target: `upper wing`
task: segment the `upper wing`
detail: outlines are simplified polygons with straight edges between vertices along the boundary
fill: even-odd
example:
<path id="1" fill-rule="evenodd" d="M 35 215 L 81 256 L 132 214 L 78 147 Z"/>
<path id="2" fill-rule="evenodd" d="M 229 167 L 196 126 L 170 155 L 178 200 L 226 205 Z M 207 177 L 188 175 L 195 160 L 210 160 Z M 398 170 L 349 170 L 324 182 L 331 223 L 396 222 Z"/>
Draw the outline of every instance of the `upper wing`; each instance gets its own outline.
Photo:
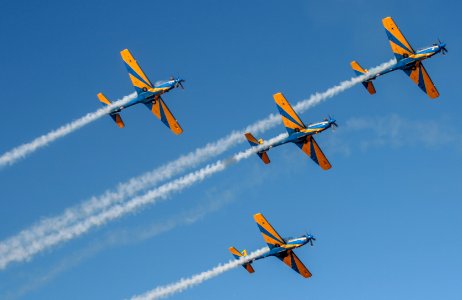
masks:
<path id="1" fill-rule="evenodd" d="M 400 60 L 411 55 L 415 53 L 413 49 L 399 29 L 391 17 L 387 17 L 382 20 L 383 26 L 384 26 L 393 52 L 397 60 Z"/>
<path id="2" fill-rule="evenodd" d="M 254 219 L 258 226 L 265 241 L 268 245 L 270 249 L 285 244 L 284 240 L 276 231 L 260 212 L 254 215 Z"/>
<path id="3" fill-rule="evenodd" d="M 273 95 L 275 101 L 280 114 L 281 114 L 282 120 L 285 127 L 289 134 L 290 134 L 298 130 L 306 128 L 306 127 L 299 117 L 285 98 L 282 93 L 278 93 Z"/>
<path id="4" fill-rule="evenodd" d="M 144 73 L 128 49 L 125 49 L 121 52 L 121 56 L 126 66 L 129 76 L 136 91 L 139 94 L 147 90 L 152 87 L 152 85 L 148 78 Z"/>
<path id="5" fill-rule="evenodd" d="M 154 115 L 158 118 L 169 128 L 177 135 L 182 133 L 183 131 L 181 127 L 173 115 L 170 111 L 165 103 L 160 96 L 158 96 L 151 102 L 145 103 L 146 107 L 150 110 L 151 110 Z"/>
<path id="6" fill-rule="evenodd" d="M 439 93 L 436 88 L 428 74 L 422 63 L 419 61 L 420 62 L 416 62 L 412 68 L 402 70 L 412 79 L 412 81 L 420 87 L 429 97 L 433 99 L 438 97 Z"/>
<path id="7" fill-rule="evenodd" d="M 297 146 L 310 157 L 313 161 L 319 165 L 322 169 L 327 170 L 331 168 L 331 165 L 322 151 L 312 136 L 308 136 L 305 140 L 304 142 L 296 143 Z"/>
<path id="8" fill-rule="evenodd" d="M 295 271 L 304 277 L 307 278 L 311 277 L 312 275 L 308 269 L 306 267 L 295 254 L 292 250 L 288 250 L 288 251 L 281 255 L 276 256 L 283 262 Z"/>

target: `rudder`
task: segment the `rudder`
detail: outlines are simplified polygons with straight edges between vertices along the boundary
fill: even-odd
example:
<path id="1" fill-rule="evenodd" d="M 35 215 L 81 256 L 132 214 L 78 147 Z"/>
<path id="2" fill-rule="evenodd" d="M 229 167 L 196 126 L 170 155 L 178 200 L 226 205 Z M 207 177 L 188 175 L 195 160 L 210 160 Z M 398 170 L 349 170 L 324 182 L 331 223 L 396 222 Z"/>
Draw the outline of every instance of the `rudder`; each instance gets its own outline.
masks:
<path id="1" fill-rule="evenodd" d="M 238 260 L 242 257 L 243 257 L 247 256 L 247 252 L 248 251 L 244 250 L 241 252 L 240 252 L 234 247 L 230 247 L 229 250 L 236 260 Z M 252 266 L 251 267 L 251 262 L 249 262 L 242 265 L 249 273 L 253 273 L 255 272 Z"/>
<path id="2" fill-rule="evenodd" d="M 111 112 L 110 114 L 109 112 L 110 117 L 112 118 L 119 128 L 124 128 L 124 123 L 119 113 L 115 112 Z M 112 104 L 102 93 L 98 93 L 97 96 L 100 102 L 104 104 L 104 105 L 108 105 L 108 106 Z"/>
<path id="3" fill-rule="evenodd" d="M 368 73 L 368 71 L 367 69 L 363 69 L 356 61 L 352 61 L 351 64 L 351 66 L 357 76 L 359 76 L 364 75 Z M 363 81 L 362 83 L 363 85 L 368 91 L 371 95 L 375 94 L 376 92 L 375 88 L 373 84 L 370 80 L 366 81 Z"/>
<path id="4" fill-rule="evenodd" d="M 244 134 L 251 147 L 256 147 L 262 144 L 263 144 L 263 139 L 261 139 L 257 140 L 250 132 L 248 132 Z M 265 164 L 269 164 L 270 162 L 270 160 L 267 154 L 267 150 L 263 150 L 256 153 Z"/>

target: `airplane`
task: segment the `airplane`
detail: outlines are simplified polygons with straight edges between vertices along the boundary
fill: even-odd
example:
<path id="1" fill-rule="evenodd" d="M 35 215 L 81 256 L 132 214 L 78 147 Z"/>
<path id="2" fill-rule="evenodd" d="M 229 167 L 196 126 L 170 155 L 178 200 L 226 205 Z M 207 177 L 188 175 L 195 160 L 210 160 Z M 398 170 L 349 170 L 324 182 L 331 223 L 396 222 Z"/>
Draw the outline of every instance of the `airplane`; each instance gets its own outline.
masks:
<path id="1" fill-rule="evenodd" d="M 290 142 L 295 144 L 313 160 L 317 164 L 323 169 L 327 170 L 331 168 L 331 165 L 314 139 L 313 135 L 317 134 L 331 127 L 338 127 L 336 120 L 331 118 L 330 116 L 323 121 L 306 126 L 293 109 L 282 93 L 278 93 L 273 95 L 275 101 L 285 127 L 289 135 L 282 140 L 262 148 L 262 149 L 256 153 L 265 164 L 269 164 L 270 162 L 267 152 L 270 149 Z M 257 140 L 249 131 L 244 135 L 252 147 L 260 147 L 263 143 L 263 139 Z"/>
<path id="2" fill-rule="evenodd" d="M 308 243 L 313 247 L 313 241 L 317 240 L 312 234 L 307 234 L 297 238 L 282 238 L 260 212 L 254 215 L 254 219 L 258 226 L 265 241 L 269 247 L 269 251 L 242 265 L 249 273 L 255 273 L 254 269 L 251 264 L 255 261 L 261 259 L 272 256 L 276 257 L 302 276 L 308 278 L 312 276 L 311 272 L 306 267 L 294 253 L 293 249 L 303 246 Z M 246 249 L 241 252 L 234 247 L 230 247 L 229 250 L 231 253 L 237 260 L 248 255 Z"/>
<path id="3" fill-rule="evenodd" d="M 120 52 L 122 58 L 128 71 L 130 79 L 134 87 L 137 94 L 137 97 L 126 104 L 126 105 L 114 108 L 109 114 L 119 128 L 123 128 L 125 125 L 120 115 L 121 110 L 134 105 L 141 103 L 143 104 L 174 133 L 178 135 L 182 133 L 183 131 L 181 127 L 161 97 L 162 94 L 166 93 L 175 88 L 181 87 L 183 90 L 184 88 L 182 84 L 185 80 L 178 78 L 170 78 L 170 80 L 162 81 L 152 84 L 128 49 L 125 49 Z M 100 102 L 106 105 L 111 105 L 111 103 L 101 92 L 97 96 Z"/>
<path id="4" fill-rule="evenodd" d="M 390 43 L 393 52 L 396 58 L 397 62 L 387 70 L 383 71 L 364 81 L 362 83 L 371 95 L 377 93 L 372 82 L 377 77 L 396 70 L 403 70 L 419 88 L 423 90 L 432 99 L 439 97 L 439 93 L 423 65 L 422 61 L 431 57 L 440 52 L 444 55 L 449 51 L 446 48 L 446 44 L 439 41 L 431 46 L 420 50 L 415 51 L 401 32 L 391 17 L 385 17 L 382 21 L 384 27 Z M 368 73 L 368 71 L 360 66 L 356 61 L 352 61 L 351 66 L 357 75 L 363 75 Z"/>

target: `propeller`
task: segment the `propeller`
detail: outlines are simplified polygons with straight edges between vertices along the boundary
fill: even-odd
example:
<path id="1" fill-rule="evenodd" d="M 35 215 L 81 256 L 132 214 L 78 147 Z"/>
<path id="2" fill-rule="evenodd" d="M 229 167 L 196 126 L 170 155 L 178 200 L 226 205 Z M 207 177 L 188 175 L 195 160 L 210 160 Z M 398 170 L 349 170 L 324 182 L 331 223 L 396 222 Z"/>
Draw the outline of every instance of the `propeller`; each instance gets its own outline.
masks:
<path id="1" fill-rule="evenodd" d="M 311 246 L 313 246 L 313 241 L 316 241 L 316 238 L 311 234 L 306 234 L 306 236 L 308 243 L 310 243 Z"/>
<path id="2" fill-rule="evenodd" d="M 334 120 L 329 114 L 328 117 L 328 121 L 331 122 L 332 129 L 334 130 L 336 130 L 334 129 L 338 127 L 338 123 L 337 125 L 335 118 Z"/>
<path id="3" fill-rule="evenodd" d="M 186 81 L 183 79 L 177 78 L 176 80 L 175 87 L 175 88 L 182 87 L 180 88 L 184 89 L 184 87 L 182 83 Z M 175 80 L 172 75 L 171 79 L 172 78 L 171 80 Z"/>
<path id="4" fill-rule="evenodd" d="M 440 48 L 443 55 L 447 55 L 446 54 L 448 51 L 446 47 L 446 44 L 441 42 L 439 38 L 438 39 L 438 44 Z"/>

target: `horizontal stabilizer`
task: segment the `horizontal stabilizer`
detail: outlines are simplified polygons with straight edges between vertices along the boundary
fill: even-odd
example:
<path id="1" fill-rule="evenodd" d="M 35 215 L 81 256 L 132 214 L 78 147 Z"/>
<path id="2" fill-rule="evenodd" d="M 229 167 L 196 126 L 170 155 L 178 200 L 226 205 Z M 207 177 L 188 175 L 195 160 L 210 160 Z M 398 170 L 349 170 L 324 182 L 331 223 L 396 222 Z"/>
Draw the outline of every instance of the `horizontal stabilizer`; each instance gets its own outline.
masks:
<path id="1" fill-rule="evenodd" d="M 240 252 L 234 247 L 230 247 L 229 250 L 232 254 L 237 260 L 243 257 L 247 256 L 247 252 L 248 251 L 244 250 L 241 252 Z M 255 272 L 250 262 L 243 264 L 243 266 L 249 273 L 253 273 Z"/>
<path id="2" fill-rule="evenodd" d="M 119 128 L 124 128 L 124 123 L 119 113 L 115 112 L 111 112 L 110 115 Z M 97 96 L 100 102 L 104 104 L 105 105 L 111 105 L 111 103 L 102 93 L 98 93 Z"/>
<path id="3" fill-rule="evenodd" d="M 257 140 L 250 132 L 247 133 L 245 133 L 245 136 L 249 143 L 252 147 L 256 147 L 264 143 L 262 139 Z M 261 151 L 257 152 L 257 154 L 265 164 L 269 164 L 270 162 L 270 160 L 267 154 L 267 150 Z"/>
<path id="4" fill-rule="evenodd" d="M 363 69 L 356 61 L 352 61 L 351 64 L 352 69 L 353 69 L 357 76 L 360 76 L 368 73 L 368 71 L 367 69 Z M 362 83 L 363 85 L 368 91 L 371 95 L 375 94 L 376 92 L 375 88 L 373 84 L 370 80 L 366 81 L 363 81 Z"/>

